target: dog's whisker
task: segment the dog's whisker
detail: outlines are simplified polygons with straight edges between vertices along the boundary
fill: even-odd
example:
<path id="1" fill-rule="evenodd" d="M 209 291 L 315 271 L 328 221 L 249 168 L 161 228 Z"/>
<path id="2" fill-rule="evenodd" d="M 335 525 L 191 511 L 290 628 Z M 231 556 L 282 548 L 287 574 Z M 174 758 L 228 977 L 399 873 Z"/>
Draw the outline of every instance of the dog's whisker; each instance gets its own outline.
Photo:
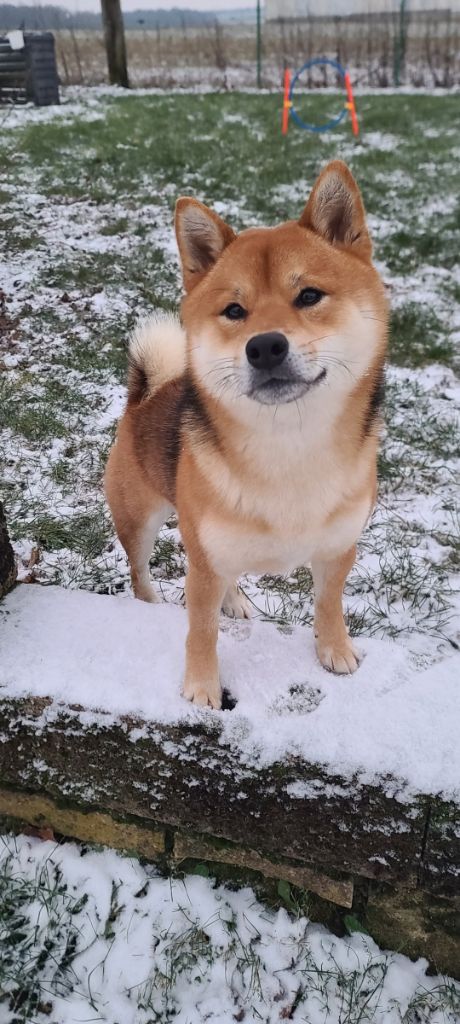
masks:
<path id="1" fill-rule="evenodd" d="M 335 369 L 339 368 L 345 370 L 353 380 L 357 381 L 358 377 L 353 373 L 349 365 L 342 360 L 335 356 L 328 355 L 327 353 L 321 353 L 321 357 L 316 360 L 319 366 Z"/>
<path id="2" fill-rule="evenodd" d="M 216 394 L 221 395 L 226 392 L 235 391 L 234 398 L 235 398 L 241 395 L 241 390 L 239 376 L 234 372 L 230 372 L 220 378 L 213 386 Z"/>
<path id="3" fill-rule="evenodd" d="M 233 361 L 227 365 L 215 366 L 200 378 L 202 381 L 206 381 L 209 377 L 213 377 L 219 374 L 219 379 L 215 382 L 213 382 L 213 386 L 217 386 L 220 380 L 230 379 L 232 377 L 238 378 L 238 371 L 234 369 L 234 365 Z"/>
<path id="4" fill-rule="evenodd" d="M 327 340 L 335 336 L 331 333 L 330 335 L 326 335 L 315 338 L 309 341 L 298 346 L 299 349 L 306 349 L 310 348 L 314 344 L 324 340 Z"/>
<path id="5" fill-rule="evenodd" d="M 376 316 L 372 311 L 360 310 L 362 315 L 363 319 L 368 319 L 380 323 L 386 323 L 386 319 Z"/>
<path id="6" fill-rule="evenodd" d="M 206 376 L 208 376 L 214 373 L 218 372 L 223 369 L 227 369 L 235 366 L 235 359 L 222 359 L 217 361 L 216 362 L 207 373 Z"/>

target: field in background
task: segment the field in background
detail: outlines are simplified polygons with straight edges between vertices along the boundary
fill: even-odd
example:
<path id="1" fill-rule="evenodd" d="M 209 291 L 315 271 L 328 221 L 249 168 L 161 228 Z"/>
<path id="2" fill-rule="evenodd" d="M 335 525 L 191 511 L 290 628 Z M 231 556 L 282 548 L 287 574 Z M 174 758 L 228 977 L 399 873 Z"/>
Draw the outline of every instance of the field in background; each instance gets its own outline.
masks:
<path id="1" fill-rule="evenodd" d="M 133 85 L 161 87 L 208 85 L 224 89 L 255 86 L 256 24 L 217 21 L 213 24 L 196 28 L 185 25 L 176 29 L 130 30 L 126 33 L 130 77 Z M 357 85 L 385 88 L 394 84 L 400 33 L 399 18 L 370 16 L 362 19 L 313 18 L 300 22 L 266 22 L 263 27 L 263 58 L 262 81 L 267 88 L 279 88 L 285 64 L 296 69 L 313 56 L 328 56 L 337 59 L 350 68 Z M 405 57 L 400 63 L 400 83 L 417 87 L 451 87 L 460 83 L 460 16 L 447 11 L 424 16 L 419 14 L 408 17 L 405 26 Z M 98 84 L 107 80 L 102 32 L 61 30 L 56 33 L 57 52 L 61 77 L 64 84 Z M 305 77 L 305 84 L 310 87 L 336 84 L 322 68 Z"/>

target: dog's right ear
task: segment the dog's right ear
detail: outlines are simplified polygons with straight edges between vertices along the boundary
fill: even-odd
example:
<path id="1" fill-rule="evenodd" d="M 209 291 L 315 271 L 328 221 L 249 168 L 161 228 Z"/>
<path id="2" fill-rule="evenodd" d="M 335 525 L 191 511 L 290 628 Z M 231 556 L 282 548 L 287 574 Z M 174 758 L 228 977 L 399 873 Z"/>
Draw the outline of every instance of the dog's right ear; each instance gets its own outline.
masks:
<path id="1" fill-rule="evenodd" d="M 235 238 L 234 232 L 218 215 L 196 199 L 187 197 L 182 197 L 177 200 L 175 215 L 175 227 L 182 267 L 185 291 L 190 291 L 204 276 L 216 262 L 223 251 Z"/>
<path id="2" fill-rule="evenodd" d="M 372 253 L 372 245 L 367 228 L 365 211 L 359 187 L 349 169 L 342 161 L 336 160 L 329 163 L 323 170 L 316 182 L 307 204 L 299 221 L 300 225 L 313 231 L 327 240 L 330 244 L 347 249 L 366 260 L 370 260 Z"/>

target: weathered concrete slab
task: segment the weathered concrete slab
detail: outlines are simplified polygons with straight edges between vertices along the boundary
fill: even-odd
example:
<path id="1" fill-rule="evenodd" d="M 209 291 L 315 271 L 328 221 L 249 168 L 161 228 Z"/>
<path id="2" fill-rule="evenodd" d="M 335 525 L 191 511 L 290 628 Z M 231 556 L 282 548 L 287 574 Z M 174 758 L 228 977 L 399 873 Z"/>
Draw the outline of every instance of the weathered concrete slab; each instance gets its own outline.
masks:
<path id="1" fill-rule="evenodd" d="M 42 795 L 16 791 L 0 789 L 0 817 L 4 819 L 13 819 L 26 822 L 38 828 L 49 825 L 55 832 L 91 843 L 105 845 L 136 854 L 150 860 L 154 860 L 165 853 L 165 832 L 151 827 L 147 828 L 138 823 L 117 820 L 105 813 L 67 806 L 60 806 Z"/>
<path id="2" fill-rule="evenodd" d="M 219 728 L 219 745 L 234 749 L 237 763 L 255 768 L 298 760 L 323 766 L 326 774 L 353 781 L 374 782 L 401 801 L 416 794 L 442 794 L 460 803 L 460 773 L 458 660 L 447 656 L 424 670 L 413 664 L 403 646 L 376 638 L 361 638 L 362 663 L 353 677 L 336 677 L 322 669 L 316 658 L 311 630 L 301 626 L 280 629 L 268 622 L 221 619 L 218 644 L 222 682 L 233 699 L 234 710 L 214 713 L 194 708 L 181 697 L 187 622 L 185 610 L 170 602 L 152 606 L 126 597 L 105 596 L 56 587 L 17 586 L 0 606 L 1 666 L 3 697 L 48 696 L 63 705 L 82 704 L 89 712 L 134 717 L 160 725 L 188 725 L 206 729 L 210 721 Z M 296 784 L 295 797 L 315 796 L 310 783 Z"/>
<path id="3" fill-rule="evenodd" d="M 306 865 L 321 865 L 323 872 L 341 877 L 351 875 L 388 880 L 416 880 L 421 864 L 427 815 L 425 799 L 401 802 L 377 785 L 363 786 L 326 773 L 321 767 L 297 760 L 258 769 L 240 764 L 237 752 L 221 743 L 219 720 L 208 722 L 207 727 L 158 725 L 130 719 L 116 722 L 99 714 L 97 721 L 74 708 L 57 707 L 40 698 L 0 702 L 0 776 L 5 787 L 23 789 L 93 809 L 133 815 L 143 820 L 223 838 L 271 855 L 292 858 Z"/>
<path id="4" fill-rule="evenodd" d="M 173 860 L 179 864 L 187 860 L 191 860 L 225 864 L 257 872 L 265 877 L 285 880 L 300 888 L 314 893 L 322 898 L 345 908 L 351 908 L 353 904 L 354 887 L 352 879 L 331 878 L 319 870 L 313 870 L 299 863 L 287 863 L 286 859 L 281 857 L 275 860 L 263 856 L 258 852 L 228 842 L 220 843 L 203 836 L 199 837 L 178 832 L 174 836 L 172 851 Z"/>
<path id="5" fill-rule="evenodd" d="M 429 803 L 429 811 L 420 876 L 421 885 L 432 893 L 452 898 L 460 910 L 460 807 L 453 802 L 443 801 L 439 799 L 432 799 Z"/>
<path id="6" fill-rule="evenodd" d="M 419 888 L 414 889 L 402 887 L 394 888 L 384 885 L 372 887 L 367 901 L 365 918 L 367 927 L 382 947 L 397 950 L 412 958 L 425 957 L 437 972 L 446 974 L 456 978 L 460 978 L 460 910 L 449 901 L 437 898 Z"/>

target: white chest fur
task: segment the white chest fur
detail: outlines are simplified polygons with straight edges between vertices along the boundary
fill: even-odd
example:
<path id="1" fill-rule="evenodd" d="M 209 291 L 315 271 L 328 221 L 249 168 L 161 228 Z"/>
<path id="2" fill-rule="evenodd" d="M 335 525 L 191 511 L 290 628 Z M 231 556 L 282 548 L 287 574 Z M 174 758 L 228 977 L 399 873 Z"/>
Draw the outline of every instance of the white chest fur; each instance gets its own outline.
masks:
<path id="1" fill-rule="evenodd" d="M 370 513 L 372 494 L 362 490 L 366 467 L 358 462 L 355 467 L 341 465 L 338 456 L 332 451 L 287 459 L 283 466 L 275 456 L 265 474 L 237 476 L 230 471 L 227 465 L 214 466 L 213 482 L 220 494 L 219 510 L 204 511 L 199 530 L 201 544 L 216 573 L 230 579 L 247 572 L 259 574 L 264 572 L 285 573 L 310 562 L 314 555 L 333 558 L 347 551 L 357 540 Z M 211 475 L 209 463 L 206 475 Z"/>

